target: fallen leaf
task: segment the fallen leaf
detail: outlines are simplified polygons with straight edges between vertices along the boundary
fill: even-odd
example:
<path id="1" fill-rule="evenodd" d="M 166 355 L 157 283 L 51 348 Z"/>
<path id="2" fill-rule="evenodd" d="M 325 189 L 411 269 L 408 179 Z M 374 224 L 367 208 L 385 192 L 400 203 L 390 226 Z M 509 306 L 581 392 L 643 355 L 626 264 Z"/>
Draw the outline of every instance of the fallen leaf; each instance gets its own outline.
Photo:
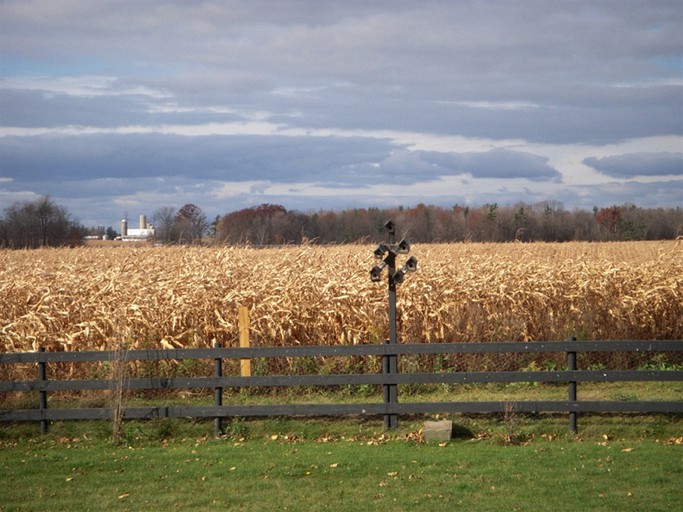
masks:
<path id="1" fill-rule="evenodd" d="M 334 463 L 329 466 L 332 468 L 336 468 L 338 467 L 338 463 Z"/>
<path id="2" fill-rule="evenodd" d="M 119 496 L 117 497 L 120 499 L 126 498 L 129 497 L 129 493 L 125 493 Z"/>
<path id="3" fill-rule="evenodd" d="M 629 452 L 633 451 L 633 448 L 632 447 L 628 447 L 621 450 L 623 452 Z"/>

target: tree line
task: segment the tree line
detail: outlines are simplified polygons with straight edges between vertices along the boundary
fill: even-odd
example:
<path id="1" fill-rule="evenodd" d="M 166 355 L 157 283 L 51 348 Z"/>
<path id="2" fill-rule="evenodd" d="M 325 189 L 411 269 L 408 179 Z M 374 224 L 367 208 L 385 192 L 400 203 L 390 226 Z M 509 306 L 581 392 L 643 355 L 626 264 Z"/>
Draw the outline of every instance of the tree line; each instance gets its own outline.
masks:
<path id="1" fill-rule="evenodd" d="M 4 216 L 0 218 L 0 247 L 21 248 L 35 248 L 49 246 L 71 246 L 81 244 L 86 233 L 85 228 L 72 219 L 66 208 L 57 204 L 48 196 L 44 196 L 32 202 L 16 203 L 4 209 Z"/>
<path id="2" fill-rule="evenodd" d="M 388 219 L 393 219 L 401 231 L 398 235 L 409 238 L 413 243 L 444 242 L 518 242 L 613 241 L 675 239 L 683 235 L 683 208 L 642 208 L 632 204 L 615 205 L 610 207 L 568 211 L 559 202 L 544 202 L 536 204 L 519 203 L 513 206 L 500 206 L 495 203 L 474 207 L 457 204 L 449 207 L 421 204 L 408 208 L 356 208 L 337 211 L 325 210 L 306 212 L 288 210 L 281 205 L 267 203 L 218 216 L 210 223 L 201 208 L 193 204 L 187 204 L 178 209 L 171 206 L 159 208 L 151 217 L 155 230 L 154 242 L 166 244 L 186 244 L 207 243 L 260 246 L 307 243 L 346 243 L 383 241 L 386 236 L 384 225 Z M 17 203 L 5 209 L 0 221 L 0 247 L 21 248 L 74 245 L 82 243 L 86 236 L 106 236 L 113 240 L 118 234 L 115 229 L 101 226 L 87 228 L 74 221 L 66 209 L 45 196 L 31 202 Z"/>
<path id="3" fill-rule="evenodd" d="M 359 241 L 375 242 L 384 240 L 386 236 L 384 225 L 388 219 L 393 219 L 402 231 L 401 235 L 416 243 L 441 242 L 519 242 L 609 241 L 675 239 L 683 234 L 683 208 L 667 208 L 645 209 L 631 204 L 601 208 L 596 207 L 591 211 L 580 210 L 568 211 L 558 202 L 545 202 L 540 204 L 531 205 L 520 203 L 514 206 L 500 206 L 494 203 L 476 207 L 457 205 L 450 207 L 420 204 L 410 208 L 401 207 L 388 209 L 366 208 L 337 211 L 321 211 L 305 213 L 286 210 L 282 205 L 264 204 L 227 214 L 215 220 L 213 236 L 215 242 L 233 244 L 272 245 L 307 242 L 332 243 L 347 243 Z"/>

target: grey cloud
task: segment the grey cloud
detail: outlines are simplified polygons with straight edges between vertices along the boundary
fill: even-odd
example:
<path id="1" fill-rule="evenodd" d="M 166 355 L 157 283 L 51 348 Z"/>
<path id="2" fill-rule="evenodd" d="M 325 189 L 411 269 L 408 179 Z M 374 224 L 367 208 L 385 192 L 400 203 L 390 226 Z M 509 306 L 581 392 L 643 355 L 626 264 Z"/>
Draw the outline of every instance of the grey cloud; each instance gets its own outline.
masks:
<path id="1" fill-rule="evenodd" d="M 115 179 L 166 176 L 191 176 L 195 179 L 239 181 L 264 180 L 279 183 L 312 182 L 328 186 L 365 186 L 377 183 L 397 183 L 408 184 L 436 179 L 440 176 L 469 173 L 476 178 L 524 178 L 541 181 L 558 181 L 562 175 L 547 164 L 548 159 L 538 155 L 505 149 L 496 149 L 481 153 L 446 153 L 409 151 L 385 140 L 355 137 L 221 136 L 188 137 L 173 135 L 101 135 L 83 136 L 6 137 L 0 151 L 7 170 L 3 171 L 6 177 L 24 181 L 48 177 L 52 180 L 91 180 L 99 178 Z"/>
<path id="2" fill-rule="evenodd" d="M 82 204 L 93 205 L 87 210 L 91 212 L 107 211 L 112 208 L 120 210 L 116 205 L 117 198 L 129 197 L 139 195 L 161 197 L 167 197 L 169 202 L 174 198 L 179 198 L 188 191 L 195 190 L 199 187 L 206 191 L 210 185 L 189 178 L 179 177 L 172 177 L 163 179 L 144 177 L 129 177 L 127 178 L 102 178 L 94 179 L 80 178 L 76 180 L 55 180 L 47 178 L 40 181 L 26 181 L 0 184 L 0 190 L 17 195 L 22 189 L 30 189 L 37 195 L 49 195 L 56 198 L 71 210 L 72 206 Z M 88 215 L 79 210 L 78 216 Z"/>
<path id="3" fill-rule="evenodd" d="M 477 178 L 524 178 L 536 181 L 560 181 L 561 175 L 557 170 L 547 164 L 548 158 L 528 153 L 500 148 L 480 153 L 438 153 L 434 152 L 424 153 L 424 159 L 451 170 L 456 174 L 468 173 Z"/>
<path id="4" fill-rule="evenodd" d="M 236 112 L 230 112 L 225 105 L 223 109 L 214 109 L 210 106 L 187 104 L 180 107 L 168 99 L 157 99 L 135 94 L 106 94 L 84 97 L 76 95 L 38 90 L 28 90 L 0 88 L 0 110 L 2 114 L 1 124 L 5 126 L 47 128 L 69 126 L 79 126 L 101 128 L 112 128 L 131 125 L 192 124 L 215 122 L 243 121 L 245 117 Z"/>
<path id="5" fill-rule="evenodd" d="M 66 136 L 5 137 L 0 148 L 3 163 L 2 176 L 20 181 L 44 179 L 55 180 L 90 180 L 100 178 L 130 178 L 168 176 L 190 176 L 197 179 L 236 181 L 269 180 L 276 182 L 292 182 L 305 181 L 343 183 L 349 181 L 343 174 L 344 170 L 386 159 L 397 146 L 379 139 L 340 137 L 230 136 L 208 136 L 188 137 L 175 135 L 141 134 L 129 135 L 100 134 L 96 135 Z"/>
<path id="6" fill-rule="evenodd" d="M 55 9 L 42 2 L 0 5 L 0 25 L 6 46 L 25 56 L 53 54 L 69 65 L 76 58 L 100 67 L 106 61 L 113 76 L 119 71 L 122 57 L 134 62 L 121 82 L 170 91 L 180 103 L 238 105 L 282 113 L 292 106 L 304 109 L 303 124 L 359 128 L 388 128 L 500 138 L 520 137 L 535 141 L 564 142 L 613 141 L 640 136 L 678 133 L 682 109 L 680 70 L 659 64 L 663 58 L 679 57 L 683 41 L 680 29 L 682 14 L 674 2 L 627 2 L 627 8 L 615 9 L 612 3 L 550 2 L 371 2 L 270 2 L 266 10 L 261 3 L 245 2 L 188 4 L 183 3 L 111 5 L 74 1 Z M 467 102 L 525 102 L 541 106 L 534 112 L 496 112 L 428 106 L 438 101 Z M 299 98 L 272 95 L 273 90 L 321 89 Z M 679 81 L 677 85 L 657 89 L 642 78 Z M 35 18 L 41 18 L 41 37 L 35 36 Z M 331 90 L 338 83 L 351 84 L 341 92 Z M 151 63 L 152 72 L 146 71 L 144 63 Z"/>
<path id="7" fill-rule="evenodd" d="M 386 129 L 443 134 L 456 134 L 468 137 L 503 139 L 514 138 L 543 143 L 611 143 L 633 138 L 680 133 L 683 110 L 683 88 L 676 86 L 661 87 L 646 92 L 632 88 L 626 93 L 617 93 L 609 89 L 580 91 L 567 88 L 566 97 L 547 98 L 547 93 L 530 94 L 531 87 L 518 97 L 485 85 L 475 93 L 459 90 L 460 85 L 449 86 L 449 90 L 434 91 L 429 95 L 416 91 L 399 94 L 393 91 L 378 91 L 373 95 L 352 91 L 322 90 L 316 96 L 293 99 L 288 105 L 307 114 L 298 118 L 284 119 L 287 124 L 303 127 L 335 127 L 349 129 Z M 477 108 L 467 105 L 469 99 L 473 105 L 481 98 L 488 98 L 503 105 L 519 102 L 520 97 L 535 108 Z M 283 108 L 266 98 L 264 102 L 275 112 Z"/>
<path id="8" fill-rule="evenodd" d="M 261 195 L 265 193 L 268 187 L 268 186 L 264 184 L 260 184 L 258 185 L 252 185 L 250 188 L 249 192 L 252 194 L 257 195 Z"/>
<path id="9" fill-rule="evenodd" d="M 680 207 L 683 194 L 683 180 L 671 180 L 659 182 L 645 183 L 636 181 L 612 182 L 588 186 L 578 186 L 567 188 L 558 199 L 577 208 L 589 210 L 596 206 L 607 206 L 616 204 L 633 203 L 645 208 L 666 207 Z"/>
<path id="10" fill-rule="evenodd" d="M 591 157 L 584 159 L 583 163 L 593 168 L 599 172 L 605 175 L 617 178 L 630 178 L 638 176 L 683 176 L 683 153 L 663 152 L 659 153 L 643 153 L 625 154 L 605 157 L 601 158 Z"/>
<path id="11" fill-rule="evenodd" d="M 103 96 L 81 97 L 64 94 L 49 94 L 44 91 L 9 89 L 0 89 L 0 109 L 3 113 L 1 124 L 5 126 L 18 127 L 39 127 L 44 128 L 74 125 L 94 127 L 114 127 L 129 124 L 149 123 L 151 119 L 147 112 L 148 106 L 133 98 L 122 96 Z"/>
<path id="12" fill-rule="evenodd" d="M 545 2 L 539 0 L 455 2 L 428 0 L 418 2 L 329 0 L 161 2 L 93 2 L 89 0 L 0 2 L 0 123 L 3 133 L 22 133 L 21 128 L 55 128 L 75 126 L 99 135 L 0 137 L 0 179 L 3 199 L 51 189 L 77 204 L 85 204 L 84 194 L 106 203 L 107 191 L 122 204 L 138 204 L 158 192 L 172 205 L 193 200 L 209 209 L 211 187 L 220 182 L 259 181 L 251 193 L 236 194 L 235 207 L 266 201 L 315 206 L 379 205 L 391 199 L 364 194 L 372 184 L 403 184 L 402 203 L 449 201 L 432 190 L 427 197 L 414 196 L 410 185 L 436 183 L 442 176 L 460 176 L 450 181 L 481 190 L 483 178 L 496 178 L 496 189 L 456 198 L 504 204 L 526 194 L 542 195 L 571 204 L 639 199 L 650 192 L 664 203 L 681 190 L 678 180 L 656 190 L 636 184 L 587 188 L 557 187 L 563 173 L 578 172 L 573 163 L 556 170 L 545 157 L 521 150 L 527 142 L 547 144 L 560 163 L 584 148 L 620 142 L 665 135 L 675 142 L 653 141 L 665 150 L 680 152 L 683 112 L 680 58 L 683 48 L 683 13 L 678 2 L 669 0 L 606 2 L 585 1 Z M 680 157 L 662 154 L 586 159 L 584 163 L 613 178 L 680 175 Z M 209 123 L 223 123 L 264 118 L 302 136 L 292 137 L 246 135 L 189 137 L 160 134 L 164 125 L 177 125 L 187 133 Z M 408 151 L 424 141 L 431 143 L 437 135 L 485 139 L 486 148 L 515 139 L 515 148 L 476 153 Z M 405 146 L 366 137 L 319 137 L 316 128 L 327 134 L 345 130 L 401 132 Z M 305 195 L 311 184 L 335 189 L 354 198 L 341 199 Z M 270 183 L 300 188 L 290 196 L 269 196 Z M 531 190 L 523 194 L 505 178 L 526 178 Z M 140 126 L 140 133 L 121 136 L 122 128 Z"/>

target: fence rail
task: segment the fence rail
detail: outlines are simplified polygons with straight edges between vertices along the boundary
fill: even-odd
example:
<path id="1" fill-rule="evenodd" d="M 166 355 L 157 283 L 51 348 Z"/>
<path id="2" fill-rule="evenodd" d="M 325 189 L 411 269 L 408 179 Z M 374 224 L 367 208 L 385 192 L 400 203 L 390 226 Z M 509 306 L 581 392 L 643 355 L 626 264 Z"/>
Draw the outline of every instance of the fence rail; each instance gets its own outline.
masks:
<path id="1" fill-rule="evenodd" d="M 47 394 L 57 392 L 111 390 L 118 384 L 115 379 L 49 380 L 47 365 L 55 363 L 111 362 L 119 358 L 126 361 L 214 360 L 214 375 L 207 377 L 178 377 L 126 378 L 122 384 L 126 390 L 164 390 L 197 388 L 214 389 L 214 406 L 170 406 L 126 407 L 123 412 L 125 419 L 194 417 L 215 419 L 216 434 L 221 430 L 221 419 L 236 417 L 282 416 L 374 415 L 387 418 L 403 414 L 453 413 L 503 413 L 512 406 L 519 413 L 545 412 L 569 414 L 570 431 L 576 432 L 577 413 L 683 413 L 683 401 L 584 401 L 578 399 L 578 384 L 584 382 L 683 381 L 683 370 L 580 370 L 576 368 L 576 354 L 584 352 L 683 352 L 683 341 L 673 340 L 651 341 L 571 341 L 533 342 L 402 344 L 339 346 L 294 346 L 157 350 L 8 353 L 0 354 L 0 364 L 36 364 L 36 380 L 0 381 L 0 393 L 38 392 L 38 407 L 34 409 L 0 409 L 0 422 L 37 421 L 45 431 L 49 421 L 113 419 L 113 408 L 48 408 Z M 561 401 L 500 401 L 483 402 L 457 401 L 397 403 L 398 385 L 473 383 L 510 383 L 515 382 L 567 383 L 569 399 Z M 568 369 L 560 371 L 482 371 L 423 373 L 396 373 L 395 359 L 402 355 L 536 353 L 543 352 L 566 353 Z M 359 386 L 382 385 L 385 400 L 381 403 L 285 404 L 279 405 L 222 405 L 224 388 L 311 386 Z M 383 373 L 368 374 L 282 375 L 256 376 L 222 376 L 222 366 L 225 359 L 320 357 L 327 356 L 361 356 L 382 358 Z M 394 358 L 393 366 L 386 362 Z"/>
<path id="2" fill-rule="evenodd" d="M 368 355 L 373 356 L 445 354 L 521 353 L 566 352 L 672 352 L 683 351 L 683 340 L 659 340 L 657 341 L 559 341 L 537 342 L 484 342 L 380 344 L 254 347 L 246 348 L 226 347 L 174 349 L 147 349 L 126 351 L 126 361 L 150 361 L 173 360 L 266 358 L 275 357 L 311 357 Z M 81 362 L 99 362 L 115 360 L 117 351 L 39 352 L 0 353 L 0 363 Z"/>

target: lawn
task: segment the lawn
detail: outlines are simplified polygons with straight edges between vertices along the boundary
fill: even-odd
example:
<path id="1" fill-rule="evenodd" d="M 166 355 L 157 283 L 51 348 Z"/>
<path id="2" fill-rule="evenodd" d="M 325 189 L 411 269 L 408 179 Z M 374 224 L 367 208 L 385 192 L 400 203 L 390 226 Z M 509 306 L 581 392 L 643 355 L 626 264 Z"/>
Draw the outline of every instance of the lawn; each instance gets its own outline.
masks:
<path id="1" fill-rule="evenodd" d="M 422 419 L 410 418 L 402 422 L 398 432 L 384 433 L 380 419 L 371 421 L 314 419 L 237 420 L 226 426 L 226 435 L 217 439 L 205 434 L 211 431 L 211 423 L 176 420 L 125 423 L 124 444 L 112 445 L 108 422 L 56 423 L 47 435 L 41 436 L 34 425 L 3 425 L 0 429 L 0 468 L 7 484 L 0 491 L 0 511 L 53 510 L 342 510 L 409 511 L 468 510 L 570 510 L 671 511 L 682 505 L 683 495 L 680 485 L 683 474 L 683 423 L 680 417 L 586 417 L 580 437 L 566 434 L 566 417 L 519 417 L 511 424 L 509 418 L 473 417 L 456 418 L 457 432 L 464 436 L 447 443 L 424 443 L 419 434 Z"/>

